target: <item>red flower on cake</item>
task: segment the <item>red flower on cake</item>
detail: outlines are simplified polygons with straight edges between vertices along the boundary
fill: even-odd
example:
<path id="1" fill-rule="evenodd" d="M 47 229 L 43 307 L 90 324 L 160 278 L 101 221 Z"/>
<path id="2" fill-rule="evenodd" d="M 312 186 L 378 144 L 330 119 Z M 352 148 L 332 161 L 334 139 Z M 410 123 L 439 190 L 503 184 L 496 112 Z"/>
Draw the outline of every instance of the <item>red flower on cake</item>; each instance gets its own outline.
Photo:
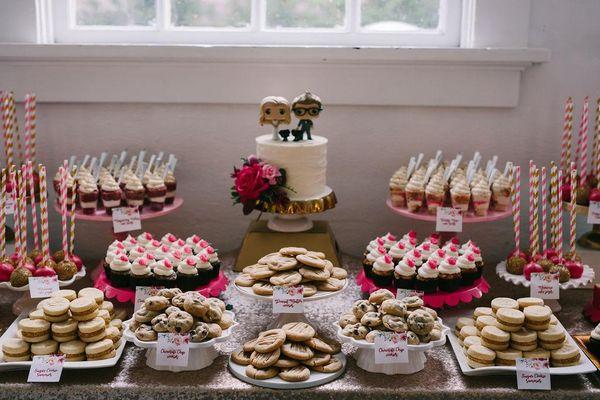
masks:
<path id="1" fill-rule="evenodd" d="M 242 202 L 258 199 L 263 191 L 267 190 L 269 188 L 269 184 L 263 179 L 263 170 L 261 165 L 257 163 L 243 166 L 242 169 L 237 172 L 234 183 L 235 185 L 235 189 L 239 195 Z"/>

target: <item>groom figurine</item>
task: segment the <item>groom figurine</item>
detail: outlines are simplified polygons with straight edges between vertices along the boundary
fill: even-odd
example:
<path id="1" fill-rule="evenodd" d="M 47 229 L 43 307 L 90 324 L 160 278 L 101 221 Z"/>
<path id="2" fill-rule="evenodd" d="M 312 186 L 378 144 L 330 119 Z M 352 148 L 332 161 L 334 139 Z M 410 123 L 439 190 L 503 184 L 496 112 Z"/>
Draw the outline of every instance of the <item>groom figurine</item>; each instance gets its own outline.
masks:
<path id="1" fill-rule="evenodd" d="M 313 120 L 317 118 L 322 110 L 322 104 L 319 97 L 308 91 L 294 98 L 291 109 L 299 121 L 296 129 L 291 130 L 294 137 L 294 141 L 301 141 L 306 132 L 307 140 L 312 140 L 311 133 L 311 129 L 313 126 Z"/>

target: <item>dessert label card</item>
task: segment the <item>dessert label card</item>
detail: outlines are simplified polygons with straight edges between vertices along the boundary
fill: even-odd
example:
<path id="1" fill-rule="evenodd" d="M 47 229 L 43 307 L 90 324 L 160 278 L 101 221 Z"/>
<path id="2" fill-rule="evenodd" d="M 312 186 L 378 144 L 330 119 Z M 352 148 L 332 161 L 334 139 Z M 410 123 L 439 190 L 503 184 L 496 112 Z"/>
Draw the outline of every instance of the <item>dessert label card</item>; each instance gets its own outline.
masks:
<path id="1" fill-rule="evenodd" d="M 382 332 L 375 336 L 375 349 L 374 347 L 375 355 L 375 364 L 385 364 L 408 363 L 407 333 Z"/>
<path id="2" fill-rule="evenodd" d="M 143 305 L 146 298 L 157 295 L 158 291 L 164 287 L 137 286 L 136 289 L 134 307 L 134 311 L 137 311 Z"/>
<path id="3" fill-rule="evenodd" d="M 588 224 L 600 224 L 600 201 L 590 201 L 589 203 L 587 220 Z"/>
<path id="4" fill-rule="evenodd" d="M 54 275 L 55 276 L 43 277 L 29 277 L 29 282 L 30 298 L 46 298 L 51 296 L 51 294 L 59 290 L 58 276 Z"/>
<path id="5" fill-rule="evenodd" d="M 112 213 L 113 229 L 115 233 L 128 232 L 142 229 L 141 224 L 141 220 L 139 210 L 137 207 L 119 207 L 117 208 L 113 208 Z"/>
<path id="6" fill-rule="evenodd" d="M 424 295 L 424 291 L 405 289 L 397 289 L 396 298 L 399 300 L 408 297 L 416 296 L 422 299 Z"/>
<path id="7" fill-rule="evenodd" d="M 33 356 L 27 382 L 59 382 L 61 376 L 65 358 L 64 355 L 48 355 L 46 356 Z"/>
<path id="8" fill-rule="evenodd" d="M 291 286 L 290 287 L 278 286 L 273 286 L 273 314 L 288 313 L 304 313 L 303 300 L 303 285 Z"/>
<path id="9" fill-rule="evenodd" d="M 158 333 L 158 339 L 156 361 L 156 365 L 164 365 L 185 367 L 188 365 L 189 349 L 190 339 L 189 334 L 167 333 Z"/>
<path id="10" fill-rule="evenodd" d="M 530 296 L 543 299 L 559 299 L 560 294 L 559 279 L 559 274 L 541 273 L 532 273 L 531 277 Z"/>
<path id="11" fill-rule="evenodd" d="M 462 232 L 462 215 L 461 210 L 450 207 L 437 207 L 436 220 L 436 232 Z"/>
<path id="12" fill-rule="evenodd" d="M 551 390 L 551 383 L 549 365 L 549 360 L 544 358 L 517 358 L 516 361 L 517 385 L 519 390 Z"/>

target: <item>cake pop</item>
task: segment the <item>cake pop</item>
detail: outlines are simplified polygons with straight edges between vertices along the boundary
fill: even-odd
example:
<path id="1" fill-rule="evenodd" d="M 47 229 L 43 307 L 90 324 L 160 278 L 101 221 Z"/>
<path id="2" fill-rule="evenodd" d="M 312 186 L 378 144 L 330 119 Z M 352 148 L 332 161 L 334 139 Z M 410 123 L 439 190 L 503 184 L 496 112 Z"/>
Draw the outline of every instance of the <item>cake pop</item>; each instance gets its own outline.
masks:
<path id="1" fill-rule="evenodd" d="M 530 281 L 531 279 L 531 274 L 534 273 L 543 273 L 544 271 L 542 267 L 538 264 L 534 262 L 531 262 L 524 266 L 523 273 L 525 276 L 526 280 Z"/>
<path id="2" fill-rule="evenodd" d="M 524 269 L 527 264 L 528 259 L 527 254 L 520 250 L 514 250 L 509 256 L 507 260 L 507 271 L 512 274 L 521 275 L 524 273 Z"/>

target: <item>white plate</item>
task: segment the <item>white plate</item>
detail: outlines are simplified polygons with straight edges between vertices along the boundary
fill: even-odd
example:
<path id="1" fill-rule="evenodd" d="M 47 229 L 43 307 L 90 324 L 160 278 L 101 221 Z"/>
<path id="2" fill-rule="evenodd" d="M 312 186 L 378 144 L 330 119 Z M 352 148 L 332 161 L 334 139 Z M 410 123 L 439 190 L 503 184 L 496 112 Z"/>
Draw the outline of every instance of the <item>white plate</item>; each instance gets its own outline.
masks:
<path id="1" fill-rule="evenodd" d="M 239 325 L 235 320 L 235 316 L 233 312 L 229 311 L 225 311 L 224 314 L 228 315 L 234 320 L 234 324 L 227 329 L 222 331 L 222 335 L 218 338 L 214 338 L 204 342 L 190 342 L 189 348 L 192 349 L 212 347 L 215 344 L 221 342 L 226 341 L 233 331 L 233 329 Z M 136 346 L 149 349 L 157 347 L 157 341 L 142 341 L 137 338 L 134 333 L 129 330 L 129 326 L 132 322 L 134 318 L 128 320 L 123 323 L 124 327 L 124 331 L 123 336 L 127 341 L 133 342 Z"/>
<path id="2" fill-rule="evenodd" d="M 344 286 L 340 290 L 336 291 L 318 291 L 312 296 L 308 297 L 304 297 L 304 302 L 316 301 L 328 298 L 334 296 L 343 291 L 347 288 L 348 284 L 348 279 L 345 279 Z M 258 295 L 253 292 L 252 287 L 245 287 L 239 286 L 234 282 L 234 288 L 244 295 L 263 301 L 272 301 L 273 296 L 271 295 L 267 296 L 263 295 Z"/>
<path id="3" fill-rule="evenodd" d="M 72 278 L 66 281 L 59 281 L 59 287 L 64 287 L 68 286 L 72 284 L 77 280 L 82 278 L 86 276 L 86 270 L 85 266 L 82 266 L 81 270 L 76 273 Z M 4 288 L 15 291 L 29 291 L 29 286 L 28 284 L 24 286 L 20 287 L 13 287 L 9 281 L 5 282 L 0 282 L 0 288 Z"/>
<path id="4" fill-rule="evenodd" d="M 577 279 L 571 279 L 564 283 L 559 284 L 561 289 L 570 289 L 584 286 L 592 282 L 595 276 L 594 270 L 589 265 L 584 265 L 584 270 L 582 276 Z M 506 281 L 517 285 L 521 285 L 525 287 L 530 287 L 531 282 L 526 279 L 524 275 L 517 275 L 509 273 L 506 269 L 506 261 L 501 261 L 496 267 L 496 271 L 497 275 Z"/>
<path id="5" fill-rule="evenodd" d="M 446 342 L 446 337 L 450 331 L 449 327 L 443 325 L 443 322 L 441 318 L 438 318 L 438 322 L 442 325 L 442 336 L 439 340 L 430 342 L 425 344 L 413 345 L 407 345 L 408 351 L 426 351 L 431 349 L 434 347 L 443 346 Z M 333 324 L 337 329 L 337 336 L 342 342 L 347 343 L 359 348 L 371 349 L 375 349 L 375 344 L 368 342 L 365 340 L 358 340 L 354 338 L 346 336 L 342 334 L 342 329 L 337 322 Z"/>
<path id="6" fill-rule="evenodd" d="M 110 359 L 91 361 L 85 361 L 65 362 L 63 365 L 63 369 L 83 369 L 106 368 L 115 366 L 122 355 L 127 341 L 122 338 L 121 340 L 121 344 L 116 350 L 116 356 Z M 18 323 L 20 320 L 28 317 L 29 311 L 27 311 L 20 314 L 14 322 L 7 329 L 0 339 L 0 349 L 4 341 L 9 338 L 13 338 L 17 337 Z M 32 361 L 6 362 L 0 359 L 0 371 L 26 369 L 30 368 Z"/>
<path id="7" fill-rule="evenodd" d="M 264 380 L 259 380 L 248 377 L 245 373 L 246 366 L 240 365 L 235 363 L 229 358 L 228 366 L 232 374 L 239 379 L 247 383 L 257 386 L 275 389 L 301 389 L 319 386 L 330 382 L 336 379 L 344 373 L 346 366 L 346 357 L 342 352 L 332 356 L 339 359 L 342 363 L 343 367 L 339 370 L 333 373 L 325 373 L 310 371 L 310 376 L 308 380 L 301 382 L 288 382 L 276 376 L 276 377 Z"/>
<path id="8" fill-rule="evenodd" d="M 451 346 L 459 363 L 461 369 L 464 375 L 471 376 L 506 374 L 516 374 L 516 367 L 510 366 L 498 366 L 479 368 L 475 369 L 470 367 L 467 362 L 467 358 L 459 341 L 455 334 L 452 328 L 448 335 Z M 565 330 L 567 341 L 580 351 L 581 361 L 577 366 L 561 367 L 550 367 L 550 375 L 574 375 L 595 372 L 597 369 L 582 351 L 567 331 Z M 447 319 L 449 326 L 454 326 L 458 317 Z M 564 329 L 560 322 L 557 324 Z M 465 316 L 469 316 L 467 313 Z"/>

